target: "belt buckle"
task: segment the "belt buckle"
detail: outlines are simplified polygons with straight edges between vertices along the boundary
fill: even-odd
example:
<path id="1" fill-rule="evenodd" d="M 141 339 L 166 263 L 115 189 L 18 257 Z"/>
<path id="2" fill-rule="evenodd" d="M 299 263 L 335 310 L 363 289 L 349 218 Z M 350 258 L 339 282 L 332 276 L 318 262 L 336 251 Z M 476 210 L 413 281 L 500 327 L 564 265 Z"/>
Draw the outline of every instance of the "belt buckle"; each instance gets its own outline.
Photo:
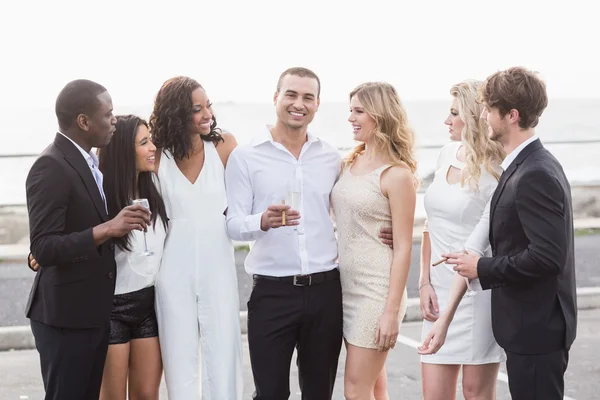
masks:
<path id="1" fill-rule="evenodd" d="M 293 278 L 293 285 L 302 287 L 303 286 L 310 286 L 312 282 L 312 276 L 310 275 L 295 275 Z M 299 279 L 297 278 L 308 278 L 308 283 L 304 282 L 299 282 Z"/>

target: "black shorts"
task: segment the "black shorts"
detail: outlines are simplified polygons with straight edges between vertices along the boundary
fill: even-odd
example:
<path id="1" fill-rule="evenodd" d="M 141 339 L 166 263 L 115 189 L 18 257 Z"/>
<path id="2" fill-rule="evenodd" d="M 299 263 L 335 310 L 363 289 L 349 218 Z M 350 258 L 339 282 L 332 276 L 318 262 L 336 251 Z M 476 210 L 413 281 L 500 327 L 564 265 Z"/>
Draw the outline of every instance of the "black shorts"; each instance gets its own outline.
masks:
<path id="1" fill-rule="evenodd" d="M 118 344 L 127 343 L 133 339 L 156 337 L 158 336 L 158 326 L 154 307 L 155 303 L 155 291 L 153 286 L 133 292 L 115 295 L 113 299 L 113 308 L 110 319 L 110 325 L 109 344 Z"/>

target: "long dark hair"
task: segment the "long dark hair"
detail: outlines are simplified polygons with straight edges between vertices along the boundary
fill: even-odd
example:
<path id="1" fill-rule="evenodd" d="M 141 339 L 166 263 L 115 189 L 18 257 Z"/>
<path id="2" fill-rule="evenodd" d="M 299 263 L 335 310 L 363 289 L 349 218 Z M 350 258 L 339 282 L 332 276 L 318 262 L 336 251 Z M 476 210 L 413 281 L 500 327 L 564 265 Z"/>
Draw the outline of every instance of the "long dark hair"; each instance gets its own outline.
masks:
<path id="1" fill-rule="evenodd" d="M 192 138 L 190 134 L 193 113 L 192 92 L 197 89 L 203 87 L 195 80 L 189 77 L 179 76 L 167 80 L 162 86 L 155 99 L 153 111 L 149 120 L 149 125 L 152 135 L 154 144 L 159 148 L 168 149 L 177 161 L 189 157 L 192 151 Z M 215 145 L 224 140 L 221 134 L 221 130 L 217 127 L 217 121 L 213 114 L 210 133 L 206 135 L 200 135 L 204 141 L 212 141 Z"/>
<path id="2" fill-rule="evenodd" d="M 157 216 L 161 217 L 165 230 L 168 222 L 165 205 L 162 198 L 152 179 L 153 172 L 145 171 L 137 174 L 136 165 L 137 161 L 135 141 L 138 127 L 142 125 L 148 126 L 146 121 L 134 115 L 117 115 L 116 130 L 109 144 L 99 151 L 99 168 L 103 175 L 103 184 L 109 216 L 113 218 L 125 207 L 131 204 L 131 201 L 137 197 L 148 199 L 152 215 L 151 217 L 152 227 L 156 224 Z M 131 232 L 123 237 L 115 238 L 114 241 L 121 250 L 130 251 Z"/>

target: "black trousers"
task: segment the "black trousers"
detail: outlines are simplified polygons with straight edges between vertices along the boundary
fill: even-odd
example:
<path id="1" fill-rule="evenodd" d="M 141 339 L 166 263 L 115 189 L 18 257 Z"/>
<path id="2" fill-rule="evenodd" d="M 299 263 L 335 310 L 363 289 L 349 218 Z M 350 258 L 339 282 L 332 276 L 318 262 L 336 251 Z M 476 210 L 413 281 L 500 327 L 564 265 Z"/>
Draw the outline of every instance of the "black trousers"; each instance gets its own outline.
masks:
<path id="1" fill-rule="evenodd" d="M 287 283 L 256 279 L 248 304 L 248 336 L 250 357 L 255 387 L 254 400 L 288 400 L 290 393 L 289 381 L 291 361 L 294 349 L 297 348 L 297 361 L 302 400 L 328 400 L 332 398 L 342 340 L 342 305 L 341 288 L 338 274 L 336 279 L 301 287 Z"/>
<path id="2" fill-rule="evenodd" d="M 507 359 L 506 364 L 509 381 L 509 389 L 513 400 L 562 400 L 564 395 L 564 374 L 567 368 L 569 355 L 567 349 L 562 349 L 548 354 L 526 355 L 513 353 L 506 351 Z"/>
<path id="3" fill-rule="evenodd" d="M 107 322 L 106 328 L 82 329 L 73 329 L 54 327 L 31 319 L 31 326 L 35 341 L 40 357 L 42 376 L 47 400 L 98 400 L 100 392 L 103 371 L 108 345 L 109 326 Z"/>

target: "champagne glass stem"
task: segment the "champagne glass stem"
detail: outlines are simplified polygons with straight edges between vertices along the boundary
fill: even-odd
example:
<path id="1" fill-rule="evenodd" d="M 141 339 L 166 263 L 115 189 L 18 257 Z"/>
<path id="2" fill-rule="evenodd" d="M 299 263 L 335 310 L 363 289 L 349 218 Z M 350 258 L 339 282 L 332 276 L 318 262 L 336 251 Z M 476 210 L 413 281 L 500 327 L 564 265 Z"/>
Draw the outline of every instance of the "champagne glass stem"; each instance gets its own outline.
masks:
<path id="1" fill-rule="evenodd" d="M 144 230 L 144 240 L 145 252 L 148 253 L 147 241 L 146 237 L 146 233 Z"/>

